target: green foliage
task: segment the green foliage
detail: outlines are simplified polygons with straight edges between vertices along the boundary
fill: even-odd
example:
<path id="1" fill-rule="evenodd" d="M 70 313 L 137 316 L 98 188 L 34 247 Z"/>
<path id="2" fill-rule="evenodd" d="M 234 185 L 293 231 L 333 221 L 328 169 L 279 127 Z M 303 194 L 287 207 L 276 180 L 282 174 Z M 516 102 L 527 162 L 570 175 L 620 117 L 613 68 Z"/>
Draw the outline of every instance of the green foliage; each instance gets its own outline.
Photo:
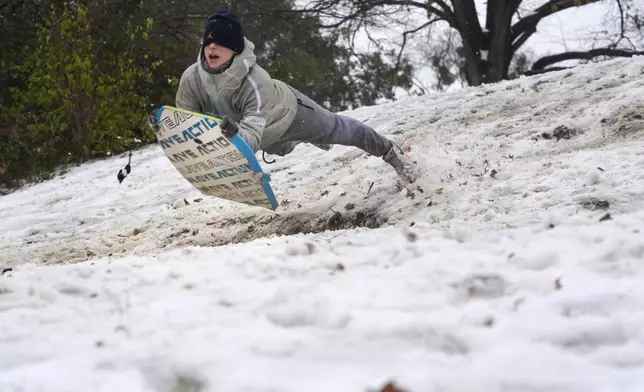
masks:
<path id="1" fill-rule="evenodd" d="M 138 91 L 142 85 L 151 85 L 153 81 L 151 72 L 158 64 L 152 63 L 147 67 L 138 66 L 131 55 L 136 44 L 147 39 L 152 21 L 148 20 L 145 25 L 132 27 L 128 33 L 128 51 L 114 52 L 103 50 L 100 45 L 92 36 L 87 11 L 79 7 L 67 6 L 61 11 L 53 9 L 46 24 L 38 27 L 36 48 L 25 54 L 25 62 L 16 68 L 25 81 L 24 87 L 12 87 L 13 104 L 4 117 L 9 117 L 10 129 L 3 136 L 3 142 L 0 146 L 0 175 L 9 179 L 48 170 L 58 165 L 123 151 L 136 138 L 149 141 L 154 138 L 144 120 L 147 110 L 147 97 Z"/>
<path id="2" fill-rule="evenodd" d="M 397 87 L 409 90 L 412 86 L 412 72 L 413 68 L 407 59 L 402 59 L 397 68 L 393 65 L 396 61 L 396 56 L 393 50 L 384 54 L 379 52 L 365 54 L 360 56 L 360 65 L 355 80 L 354 90 L 356 94 L 354 100 L 358 102 L 362 105 L 373 105 L 380 99 L 387 99 L 391 100 L 395 98 L 394 89 Z M 389 59 L 388 63 L 385 59 Z"/>

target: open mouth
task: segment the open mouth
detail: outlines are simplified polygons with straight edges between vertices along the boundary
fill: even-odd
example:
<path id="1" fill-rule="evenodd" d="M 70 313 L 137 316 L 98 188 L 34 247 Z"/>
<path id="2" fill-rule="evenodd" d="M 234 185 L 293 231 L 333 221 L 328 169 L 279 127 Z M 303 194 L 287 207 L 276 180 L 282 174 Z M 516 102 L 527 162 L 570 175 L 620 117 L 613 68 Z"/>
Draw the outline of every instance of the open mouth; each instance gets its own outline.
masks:
<path id="1" fill-rule="evenodd" d="M 209 56 L 208 54 L 208 60 L 214 61 L 219 59 L 219 56 L 214 54 L 210 54 Z"/>

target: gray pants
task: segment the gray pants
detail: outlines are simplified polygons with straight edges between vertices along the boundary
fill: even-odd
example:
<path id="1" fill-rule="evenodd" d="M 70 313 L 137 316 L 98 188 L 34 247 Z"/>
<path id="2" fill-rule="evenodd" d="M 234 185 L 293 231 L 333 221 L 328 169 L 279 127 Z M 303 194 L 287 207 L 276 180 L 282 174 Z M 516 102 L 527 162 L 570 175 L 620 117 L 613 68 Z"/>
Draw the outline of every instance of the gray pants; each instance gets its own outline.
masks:
<path id="1" fill-rule="evenodd" d="M 381 157 L 388 151 L 390 144 L 389 140 L 379 134 L 369 126 L 353 118 L 333 113 L 322 107 L 305 95 L 295 89 L 292 89 L 296 96 L 298 105 L 297 112 L 293 122 L 280 139 L 265 149 L 266 153 L 283 156 L 293 151 L 296 145 L 303 142 L 315 144 L 337 144 L 357 147 L 374 156 Z"/>

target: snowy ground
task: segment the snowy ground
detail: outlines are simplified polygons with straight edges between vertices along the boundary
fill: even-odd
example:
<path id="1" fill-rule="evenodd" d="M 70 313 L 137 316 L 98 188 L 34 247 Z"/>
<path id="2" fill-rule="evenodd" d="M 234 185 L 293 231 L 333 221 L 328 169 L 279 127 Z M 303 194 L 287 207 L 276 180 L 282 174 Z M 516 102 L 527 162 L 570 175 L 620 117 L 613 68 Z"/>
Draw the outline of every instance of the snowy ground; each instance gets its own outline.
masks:
<path id="1" fill-rule="evenodd" d="M 460 91 L 400 101 L 348 113 L 405 143 L 426 173 L 413 197 L 396 191 L 395 173 L 378 159 L 340 145 L 327 153 L 306 144 L 271 166 L 274 190 L 283 204 L 277 213 L 202 197 L 175 170 L 157 147 L 146 148 L 133 156 L 133 172 L 119 187 L 115 174 L 127 161 L 123 156 L 78 167 L 50 181 L 0 197 L 0 267 L 13 269 L 0 276 L 0 391 L 358 391 L 377 390 L 390 379 L 409 391 L 644 391 L 644 73 L 644 58 L 635 58 Z M 381 227 L 325 231 L 358 225 Z"/>

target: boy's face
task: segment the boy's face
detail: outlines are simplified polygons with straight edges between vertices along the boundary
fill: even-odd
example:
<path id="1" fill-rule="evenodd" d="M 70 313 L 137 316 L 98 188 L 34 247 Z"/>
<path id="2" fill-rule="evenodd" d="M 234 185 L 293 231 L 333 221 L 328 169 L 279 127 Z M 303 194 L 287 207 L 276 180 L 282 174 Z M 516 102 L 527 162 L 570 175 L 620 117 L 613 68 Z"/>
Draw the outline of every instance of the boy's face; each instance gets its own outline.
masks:
<path id="1" fill-rule="evenodd" d="M 209 68 L 217 68 L 226 63 L 233 57 L 234 53 L 231 49 L 224 47 L 214 43 L 210 43 L 204 47 L 204 54 L 208 64 Z"/>

